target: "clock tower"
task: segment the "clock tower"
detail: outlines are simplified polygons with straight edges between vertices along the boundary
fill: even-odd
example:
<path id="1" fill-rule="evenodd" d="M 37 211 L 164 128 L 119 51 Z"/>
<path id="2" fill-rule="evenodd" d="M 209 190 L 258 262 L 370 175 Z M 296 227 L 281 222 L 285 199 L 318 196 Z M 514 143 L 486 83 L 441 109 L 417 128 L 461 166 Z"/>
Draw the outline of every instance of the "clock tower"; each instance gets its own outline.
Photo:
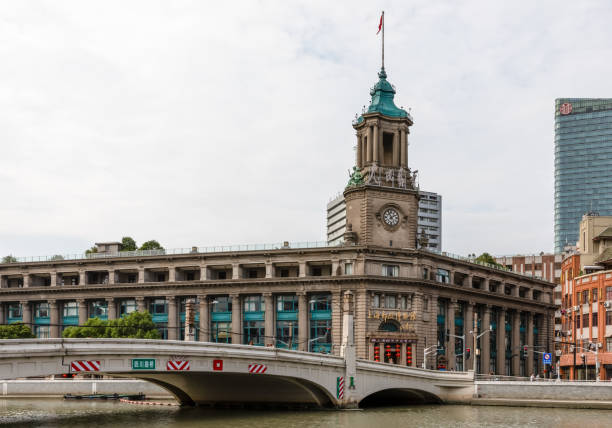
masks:
<path id="1" fill-rule="evenodd" d="M 349 183 L 344 192 L 347 228 L 345 235 L 346 244 L 370 245 L 403 248 L 417 248 L 418 188 L 416 184 L 416 171 L 412 172 L 408 167 L 408 141 L 409 127 L 413 125 L 412 117 L 403 109 L 394 104 L 395 89 L 387 80 L 387 75 L 383 66 L 378 74 L 379 80 L 370 91 L 371 99 L 369 107 L 353 123 L 357 139 L 356 163 Z"/>

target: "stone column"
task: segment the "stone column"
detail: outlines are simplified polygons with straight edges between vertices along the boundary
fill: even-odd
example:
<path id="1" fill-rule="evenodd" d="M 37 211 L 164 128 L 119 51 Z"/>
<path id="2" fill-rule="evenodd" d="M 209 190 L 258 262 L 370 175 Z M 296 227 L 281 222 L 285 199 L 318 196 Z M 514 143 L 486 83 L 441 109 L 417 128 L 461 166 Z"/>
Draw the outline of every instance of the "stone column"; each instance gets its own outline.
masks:
<path id="1" fill-rule="evenodd" d="M 232 279 L 240 279 L 240 265 L 237 263 L 233 263 L 232 266 Z"/>
<path id="2" fill-rule="evenodd" d="M 367 134 L 366 147 L 366 162 L 371 162 L 373 158 L 373 131 L 371 126 L 368 126 Z"/>
<path id="3" fill-rule="evenodd" d="M 473 362 L 475 357 L 474 336 L 473 334 L 474 330 L 474 309 L 475 309 L 473 301 L 468 301 L 465 306 L 464 323 L 464 327 L 463 329 L 465 337 L 464 349 L 471 348 L 470 357 L 464 359 L 464 371 L 473 370 Z"/>
<path id="4" fill-rule="evenodd" d="M 56 300 L 49 300 L 50 324 L 50 338 L 60 338 L 60 321 L 59 306 Z"/>
<path id="5" fill-rule="evenodd" d="M 272 278 L 273 276 L 273 266 L 272 262 L 269 261 L 265 263 L 265 278 Z"/>
<path id="6" fill-rule="evenodd" d="M 447 317 L 447 329 L 451 335 L 455 335 L 455 313 L 458 306 L 456 299 L 452 299 L 448 304 Z M 456 365 L 455 344 L 455 337 L 449 335 L 446 348 L 446 354 L 448 361 L 448 370 L 454 370 Z"/>
<path id="7" fill-rule="evenodd" d="M 175 296 L 167 296 L 166 299 L 168 306 L 168 340 L 178 340 L 179 336 L 178 320 L 177 307 L 177 301 Z"/>
<path id="8" fill-rule="evenodd" d="M 367 292 L 363 290 L 356 291 L 355 300 L 354 326 L 355 338 L 355 342 L 357 358 L 372 358 L 367 356 L 366 345 L 368 307 L 367 302 Z"/>
<path id="9" fill-rule="evenodd" d="M 357 145 L 356 162 L 356 166 L 360 168 L 361 168 L 362 162 L 362 146 L 363 140 L 362 135 L 358 134 L 357 135 Z"/>
<path id="10" fill-rule="evenodd" d="M 512 325 L 512 339 L 511 343 L 512 357 L 512 376 L 519 376 L 520 370 L 520 356 L 521 350 L 519 345 L 520 343 L 520 311 L 515 310 L 513 314 Z"/>
<path id="11" fill-rule="evenodd" d="M 139 267 L 138 270 L 138 283 L 142 283 L 146 282 L 145 275 L 145 271 L 144 267 Z"/>
<path id="12" fill-rule="evenodd" d="M 490 370 L 490 354 L 491 334 L 487 333 L 480 338 L 481 348 L 480 356 L 481 362 L 481 372 L 484 374 L 489 374 Z M 482 327 L 482 331 L 489 328 L 491 324 L 491 305 L 486 304 L 483 309 L 483 317 L 481 325 Z"/>
<path id="13" fill-rule="evenodd" d="M 5 275 L 0 275 L 0 288 L 6 288 L 8 287 L 7 280 L 7 276 Z"/>
<path id="14" fill-rule="evenodd" d="M 23 287 L 25 288 L 29 288 L 31 284 L 31 275 L 29 274 L 24 274 L 23 277 Z"/>
<path id="15" fill-rule="evenodd" d="M 333 291 L 332 294 L 331 308 L 332 314 L 332 329 L 331 333 L 332 337 L 332 348 L 331 353 L 335 355 L 339 355 L 341 342 L 342 321 L 341 300 L 341 295 L 340 291 Z"/>
<path id="16" fill-rule="evenodd" d="M 117 317 L 117 310 L 116 303 L 115 299 L 111 297 L 112 298 L 106 298 L 107 306 L 107 317 L 109 320 L 112 319 L 116 319 Z"/>
<path id="17" fill-rule="evenodd" d="M 87 285 L 87 278 L 86 271 L 82 270 L 80 270 L 79 273 L 79 286 L 82 286 Z"/>
<path id="18" fill-rule="evenodd" d="M 242 309 L 240 295 L 238 294 L 231 294 L 230 297 L 232 301 L 232 344 L 242 344 L 242 335 L 243 331 L 242 326 Z"/>
<path id="19" fill-rule="evenodd" d="M 340 265 L 340 263 L 338 259 L 334 259 L 336 260 L 332 260 L 331 275 L 332 276 L 337 276 L 338 272 L 338 268 Z"/>
<path id="20" fill-rule="evenodd" d="M 473 274 L 468 274 L 465 278 L 464 282 L 464 286 L 467 288 L 473 288 Z"/>
<path id="21" fill-rule="evenodd" d="M 514 297 L 519 297 L 519 286 L 520 285 L 516 284 L 512 286 L 512 294 L 510 294 Z"/>
<path id="22" fill-rule="evenodd" d="M 373 127 L 373 162 L 378 163 L 379 161 L 379 128 L 378 124 L 374 124 Z"/>
<path id="23" fill-rule="evenodd" d="M 168 282 L 176 282 L 176 267 L 172 266 L 169 267 L 168 276 Z"/>
<path id="24" fill-rule="evenodd" d="M 147 310 L 144 297 L 138 296 L 137 298 L 136 296 L 137 308 L 138 312 L 143 312 Z"/>
<path id="25" fill-rule="evenodd" d="M 505 289 L 506 285 L 505 281 L 500 281 L 498 285 L 498 290 L 496 291 L 500 294 L 505 295 Z"/>
<path id="26" fill-rule="evenodd" d="M 5 304 L 2 302 L 0 302 L 0 324 L 5 324 L 6 322 L 5 308 Z"/>
<path id="27" fill-rule="evenodd" d="M 400 166 L 405 168 L 407 164 L 407 147 L 406 134 L 406 130 L 402 128 L 400 131 Z M 414 360 L 414 356 L 413 354 L 413 358 Z"/>
<path id="28" fill-rule="evenodd" d="M 57 272 L 51 272 L 50 275 L 50 286 L 55 287 L 53 286 L 57 286 Z"/>
<path id="29" fill-rule="evenodd" d="M 454 279 L 455 271 L 451 271 L 453 270 L 449 271 L 449 282 L 450 284 L 454 284 Z"/>
<path id="30" fill-rule="evenodd" d="M 275 333 L 274 324 L 275 316 L 273 296 L 272 293 L 263 293 L 265 306 L 265 310 L 264 314 L 265 318 L 264 324 L 265 330 L 265 338 L 264 342 L 266 346 L 275 346 Z"/>
<path id="31" fill-rule="evenodd" d="M 506 308 L 500 308 L 498 314 L 499 316 L 497 324 L 497 374 L 506 375 L 505 366 L 505 356 L 506 352 L 505 347 L 505 340 L 506 336 L 505 323 Z"/>
<path id="32" fill-rule="evenodd" d="M 529 376 L 534 373 L 533 356 L 534 336 L 533 332 L 534 328 L 534 317 L 532 312 L 527 312 L 526 314 L 527 320 L 526 330 L 527 328 L 526 336 L 526 344 L 528 347 L 527 359 L 526 364 L 526 376 Z"/>
<path id="33" fill-rule="evenodd" d="M 483 278 L 481 284 L 482 289 L 486 291 L 489 291 L 490 283 L 490 279 L 488 278 Z"/>
<path id="34" fill-rule="evenodd" d="M 306 292 L 297 292 L 298 296 L 298 340 L 299 344 L 298 346 L 298 350 L 303 351 L 308 351 L 309 330 L 308 321 L 308 305 L 307 296 Z"/>
<path id="35" fill-rule="evenodd" d="M 299 264 L 299 277 L 306 277 L 306 262 L 300 261 Z"/>
<path id="36" fill-rule="evenodd" d="M 198 297 L 199 303 L 199 341 L 207 342 L 211 341 L 210 326 L 210 314 L 208 297 L 205 295 L 201 295 Z"/>
<path id="37" fill-rule="evenodd" d="M 395 167 L 399 166 L 400 160 L 400 149 L 399 134 L 396 130 L 393 135 L 393 150 L 392 157 L 393 167 Z M 404 363 L 405 365 L 405 360 Z"/>
<path id="38" fill-rule="evenodd" d="M 88 317 L 88 313 L 87 302 L 83 299 L 77 299 L 78 309 L 78 316 L 79 320 L 78 322 L 80 326 L 84 325 L 87 321 Z"/>
<path id="39" fill-rule="evenodd" d="M 116 274 L 115 270 L 111 269 L 109 269 L 108 272 L 108 283 L 109 285 L 113 285 L 116 284 Z"/>
<path id="40" fill-rule="evenodd" d="M 22 320 L 23 324 L 27 325 L 31 327 L 32 327 L 32 308 L 29 301 L 25 300 L 21 301 L 20 301 L 22 312 Z"/>
<path id="41" fill-rule="evenodd" d="M 203 281 L 208 279 L 208 269 L 207 265 L 201 265 L 200 268 L 200 280 Z"/>

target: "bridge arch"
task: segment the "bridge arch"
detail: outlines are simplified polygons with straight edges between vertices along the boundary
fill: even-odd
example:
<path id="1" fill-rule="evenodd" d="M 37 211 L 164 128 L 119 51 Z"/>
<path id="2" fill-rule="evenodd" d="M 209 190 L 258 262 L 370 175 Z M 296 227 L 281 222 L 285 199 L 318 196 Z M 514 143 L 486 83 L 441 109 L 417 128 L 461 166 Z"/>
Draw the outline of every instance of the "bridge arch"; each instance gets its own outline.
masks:
<path id="1" fill-rule="evenodd" d="M 392 406 L 421 404 L 440 404 L 444 402 L 436 395 L 430 392 L 424 390 L 408 388 L 388 388 L 370 394 L 364 397 L 358 404 L 360 408 Z"/>

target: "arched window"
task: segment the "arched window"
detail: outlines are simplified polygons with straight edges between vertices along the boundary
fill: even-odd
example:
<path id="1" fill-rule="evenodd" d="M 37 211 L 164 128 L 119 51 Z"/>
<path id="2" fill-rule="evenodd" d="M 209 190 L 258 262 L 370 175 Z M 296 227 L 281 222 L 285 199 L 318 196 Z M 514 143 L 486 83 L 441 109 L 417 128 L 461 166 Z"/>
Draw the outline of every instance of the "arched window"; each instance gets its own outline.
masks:
<path id="1" fill-rule="evenodd" d="M 399 331 L 399 326 L 395 323 L 391 321 L 382 322 L 378 329 L 380 331 L 395 332 Z"/>

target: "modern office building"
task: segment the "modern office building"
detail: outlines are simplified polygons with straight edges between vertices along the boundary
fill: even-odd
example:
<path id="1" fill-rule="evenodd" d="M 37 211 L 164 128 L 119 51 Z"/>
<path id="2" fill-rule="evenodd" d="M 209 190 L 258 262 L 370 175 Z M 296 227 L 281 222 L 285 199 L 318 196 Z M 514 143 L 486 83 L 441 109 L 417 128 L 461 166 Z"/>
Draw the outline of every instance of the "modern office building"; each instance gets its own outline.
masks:
<path id="1" fill-rule="evenodd" d="M 418 236 L 426 238 L 428 242 L 423 242 L 423 246 L 433 251 L 442 251 L 442 196 L 432 192 L 419 191 L 417 230 Z M 330 246 L 340 245 L 343 241 L 346 228 L 346 206 L 343 194 L 339 194 L 327 204 L 327 241 Z"/>
<path id="2" fill-rule="evenodd" d="M 562 327 L 560 345 L 561 355 L 560 362 L 562 375 L 566 378 L 583 380 L 612 379 L 612 216 L 584 215 L 579 226 L 579 239 L 576 252 L 567 256 L 563 261 L 561 282 L 562 292 L 561 312 L 562 316 Z"/>
<path id="3" fill-rule="evenodd" d="M 415 174 L 408 168 L 407 134 L 414 121 L 407 112 L 394 105 L 395 91 L 382 68 L 367 111 L 352 124 L 358 139 L 356 166 L 343 195 L 346 206 L 346 227 L 342 246 L 309 243 L 123 252 L 114 244 L 98 244 L 99 252 L 88 255 L 10 260 L 0 264 L 0 323 L 21 321 L 32 326 L 39 337 L 58 337 L 64 327 L 84 323 L 89 317 L 115 318 L 136 310 L 149 310 L 163 335 L 169 339 L 182 339 L 188 298 L 196 301 L 197 340 L 284 347 L 319 352 L 340 353 L 344 307 L 354 309 L 355 346 L 358 358 L 403 365 L 459 370 L 474 367 L 480 372 L 522 375 L 541 369 L 541 358 L 532 349 L 552 349 L 554 305 L 552 299 L 554 284 L 530 276 L 431 251 L 416 245 L 426 241 L 418 235 L 419 197 Z M 465 358 L 465 349 L 473 343 L 473 330 L 488 331 L 478 341 L 475 351 Z M 529 355 L 517 352 L 525 345 L 529 345 Z M 342 305 L 344 298 L 352 299 L 353 305 Z"/>
<path id="4" fill-rule="evenodd" d="M 565 245 L 574 245 L 578 239 L 578 228 L 582 215 L 589 212 L 596 212 L 602 215 L 612 215 L 612 99 L 574 98 L 558 98 L 555 103 L 555 251 L 556 255 L 562 253 Z"/>

